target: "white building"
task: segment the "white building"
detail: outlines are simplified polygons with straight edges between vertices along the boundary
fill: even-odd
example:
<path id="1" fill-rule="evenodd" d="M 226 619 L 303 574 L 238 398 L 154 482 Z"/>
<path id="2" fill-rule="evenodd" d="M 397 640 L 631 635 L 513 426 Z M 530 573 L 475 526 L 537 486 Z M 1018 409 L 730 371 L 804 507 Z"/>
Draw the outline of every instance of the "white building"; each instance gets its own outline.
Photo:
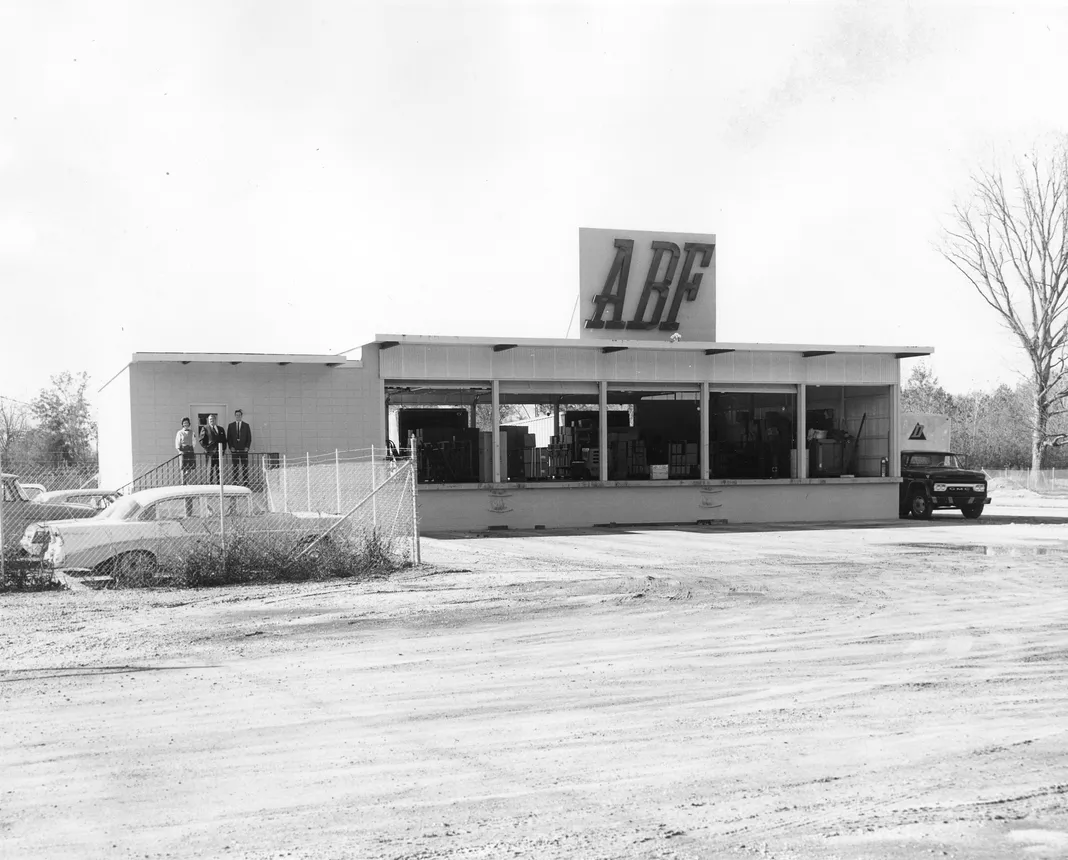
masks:
<path id="1" fill-rule="evenodd" d="M 213 411 L 224 426 L 239 407 L 253 430 L 253 453 L 263 455 L 258 468 L 286 458 L 415 443 L 421 479 L 419 501 L 422 530 L 588 526 L 596 524 L 807 521 L 894 519 L 898 514 L 900 359 L 930 354 L 931 347 L 724 343 L 715 340 L 714 236 L 583 231 L 580 295 L 587 313 L 581 338 L 556 340 L 378 335 L 354 361 L 342 356 L 140 353 L 102 389 L 100 420 L 101 482 L 121 487 L 175 457 L 174 437 L 183 416 L 197 423 Z M 541 424 L 551 415 L 551 436 L 500 425 L 500 406 L 521 403 Z M 627 290 L 630 269 L 646 273 L 641 293 Z"/>

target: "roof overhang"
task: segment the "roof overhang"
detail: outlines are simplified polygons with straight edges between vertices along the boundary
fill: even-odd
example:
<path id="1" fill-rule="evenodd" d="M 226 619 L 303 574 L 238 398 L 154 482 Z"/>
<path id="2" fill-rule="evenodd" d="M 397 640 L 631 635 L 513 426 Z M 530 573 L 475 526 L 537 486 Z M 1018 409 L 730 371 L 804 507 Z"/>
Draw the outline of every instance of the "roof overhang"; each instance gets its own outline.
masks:
<path id="1" fill-rule="evenodd" d="M 806 357 L 812 357 L 835 354 L 862 355 L 891 355 L 898 359 L 931 355 L 935 348 L 927 346 L 791 344 L 764 343 L 705 342 L 630 340 L 603 340 L 510 338 L 506 341 L 501 338 L 377 334 L 373 343 L 383 349 L 401 345 L 444 347 L 487 347 L 499 352 L 504 345 L 508 349 L 522 348 L 559 348 L 580 349 L 607 353 L 628 350 L 668 350 L 682 352 L 700 352 L 707 355 L 747 352 L 800 353 Z"/>

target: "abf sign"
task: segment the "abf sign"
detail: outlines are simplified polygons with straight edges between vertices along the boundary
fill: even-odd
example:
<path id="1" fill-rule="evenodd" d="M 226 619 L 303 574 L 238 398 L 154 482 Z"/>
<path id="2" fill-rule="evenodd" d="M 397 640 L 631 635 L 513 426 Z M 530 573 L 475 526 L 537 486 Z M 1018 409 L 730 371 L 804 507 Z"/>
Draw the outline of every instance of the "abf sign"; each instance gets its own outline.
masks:
<path id="1" fill-rule="evenodd" d="M 691 341 L 715 342 L 715 236 L 708 234 L 687 234 L 580 228 L 580 280 L 581 338 L 660 340 L 675 332 Z"/>

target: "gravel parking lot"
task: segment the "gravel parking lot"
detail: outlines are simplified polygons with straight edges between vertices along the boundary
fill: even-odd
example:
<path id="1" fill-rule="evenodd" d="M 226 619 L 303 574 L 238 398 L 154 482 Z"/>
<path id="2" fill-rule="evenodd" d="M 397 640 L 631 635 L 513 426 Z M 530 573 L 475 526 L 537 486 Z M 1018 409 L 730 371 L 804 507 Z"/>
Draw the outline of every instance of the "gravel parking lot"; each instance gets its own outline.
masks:
<path id="1" fill-rule="evenodd" d="M 0 595 L 0 856 L 16 858 L 148 857 L 353 858 L 1062 857 L 1068 853 L 1068 504 L 1019 496 L 995 505 L 979 523 L 942 513 L 932 521 L 849 527 L 722 527 L 430 537 L 423 544 L 424 567 L 385 580 L 192 591 L 88 592 Z"/>

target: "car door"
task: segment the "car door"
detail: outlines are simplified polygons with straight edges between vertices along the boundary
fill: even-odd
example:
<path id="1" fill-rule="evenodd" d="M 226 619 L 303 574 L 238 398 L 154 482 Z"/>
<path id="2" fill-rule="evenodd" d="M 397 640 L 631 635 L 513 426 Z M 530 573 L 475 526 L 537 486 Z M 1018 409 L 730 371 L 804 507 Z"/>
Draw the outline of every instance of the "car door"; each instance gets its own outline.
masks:
<path id="1" fill-rule="evenodd" d="M 159 499 L 150 509 L 157 525 L 155 549 L 151 550 L 161 564 L 168 565 L 178 560 L 209 535 L 210 514 L 206 498 L 202 495 L 182 495 Z"/>

